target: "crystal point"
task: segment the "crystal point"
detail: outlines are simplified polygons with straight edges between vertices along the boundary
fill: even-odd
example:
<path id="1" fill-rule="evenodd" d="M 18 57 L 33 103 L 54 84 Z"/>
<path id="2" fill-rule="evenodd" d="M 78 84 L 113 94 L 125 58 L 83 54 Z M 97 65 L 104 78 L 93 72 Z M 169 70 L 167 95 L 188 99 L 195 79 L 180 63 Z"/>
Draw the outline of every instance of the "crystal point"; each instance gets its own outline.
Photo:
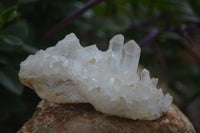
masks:
<path id="1" fill-rule="evenodd" d="M 117 67 L 119 67 L 120 59 L 122 57 L 122 53 L 124 41 L 124 36 L 120 34 L 116 35 L 110 40 L 109 45 L 109 50 L 113 51 L 112 52 L 112 56 L 115 60 L 117 64 Z M 113 63 L 112 61 L 111 63 Z"/>
<path id="2" fill-rule="evenodd" d="M 110 40 L 109 45 L 109 50 L 110 48 L 113 52 L 117 52 L 121 49 L 122 49 L 124 42 L 124 36 L 120 34 L 119 34 L 117 35 L 116 35 Z"/>
<path id="3" fill-rule="evenodd" d="M 129 71 L 137 73 L 135 72 L 137 72 L 138 64 L 140 56 L 141 49 L 140 48 L 135 41 L 131 40 L 129 41 L 124 45 L 122 58 L 121 62 L 121 66 L 125 72 L 129 72 Z"/>
<path id="4" fill-rule="evenodd" d="M 143 69 L 143 71 L 141 73 L 141 81 L 146 82 L 150 81 L 150 74 L 148 70 L 147 69 Z"/>

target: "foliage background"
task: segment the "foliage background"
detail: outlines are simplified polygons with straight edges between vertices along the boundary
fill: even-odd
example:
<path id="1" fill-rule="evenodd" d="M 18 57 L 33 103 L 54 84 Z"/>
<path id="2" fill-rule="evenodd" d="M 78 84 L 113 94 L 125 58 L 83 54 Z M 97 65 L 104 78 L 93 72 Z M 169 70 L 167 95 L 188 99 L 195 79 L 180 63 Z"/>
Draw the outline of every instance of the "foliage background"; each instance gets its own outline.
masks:
<path id="1" fill-rule="evenodd" d="M 99 49 L 106 50 L 108 46 L 108 42 L 111 37 L 117 33 L 121 33 L 125 35 L 126 40 L 134 39 L 138 42 L 142 49 L 140 64 L 141 64 L 151 71 L 152 75 L 160 78 L 160 85 L 166 92 L 170 92 L 174 97 L 174 101 L 193 122 L 197 130 L 200 130 L 200 121 L 196 118 L 200 117 L 200 108 L 200 83 L 200 38 L 200 17 L 200 1 L 198 0 L 116 0 L 92 0 L 88 1 L 84 0 L 69 1 L 63 0 L 1 0 L 0 3 L 0 106 L 0 132 L 4 133 L 15 132 L 21 127 L 23 123 L 31 117 L 38 102 L 40 100 L 34 92 L 28 88 L 22 86 L 19 81 L 18 77 L 19 65 L 29 54 L 33 54 L 39 49 L 43 49 L 55 45 L 57 41 L 61 40 L 67 34 L 73 32 L 79 37 L 83 46 L 96 43 Z M 57 23 L 59 28 L 53 31 L 52 34 L 48 34 Z M 73 13 L 83 9 L 84 10 L 75 14 Z M 64 24 L 58 22 L 64 19 Z M 93 1 L 93 5 L 89 4 Z"/>

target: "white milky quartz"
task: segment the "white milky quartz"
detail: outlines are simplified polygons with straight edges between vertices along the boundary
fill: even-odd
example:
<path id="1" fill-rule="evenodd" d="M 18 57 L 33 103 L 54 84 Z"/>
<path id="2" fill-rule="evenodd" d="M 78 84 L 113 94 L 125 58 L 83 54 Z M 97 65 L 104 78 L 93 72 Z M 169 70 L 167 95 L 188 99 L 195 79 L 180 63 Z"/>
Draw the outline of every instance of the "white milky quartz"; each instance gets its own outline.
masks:
<path id="1" fill-rule="evenodd" d="M 30 55 L 26 60 L 22 62 L 19 75 L 21 82 L 25 85 L 35 90 L 38 95 L 43 99 L 45 99 L 51 102 L 64 103 L 89 103 L 93 105 L 96 110 L 104 113 L 132 119 L 149 120 L 154 120 L 160 117 L 165 113 L 169 111 L 169 107 L 172 102 L 172 97 L 168 94 L 164 95 L 161 89 L 157 89 L 158 78 L 150 78 L 149 70 L 144 69 L 141 73 L 137 72 L 141 49 L 136 43 L 135 41 L 131 40 L 124 44 L 124 39 L 123 35 L 116 35 L 110 40 L 109 49 L 104 52 L 101 51 L 94 45 L 86 47 L 82 47 L 76 35 L 72 33 L 67 35 L 64 39 L 58 42 L 56 46 L 48 48 L 45 50 L 40 50 L 34 55 Z"/>

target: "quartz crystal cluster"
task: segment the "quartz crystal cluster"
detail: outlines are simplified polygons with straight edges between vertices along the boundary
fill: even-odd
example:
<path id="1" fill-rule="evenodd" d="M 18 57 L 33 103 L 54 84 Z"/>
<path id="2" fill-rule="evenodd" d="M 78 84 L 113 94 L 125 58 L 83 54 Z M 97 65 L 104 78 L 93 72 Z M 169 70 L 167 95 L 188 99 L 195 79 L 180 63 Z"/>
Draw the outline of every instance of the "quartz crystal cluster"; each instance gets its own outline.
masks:
<path id="1" fill-rule="evenodd" d="M 89 103 L 93 105 L 96 110 L 110 115 L 114 115 L 131 119 L 152 120 L 159 118 L 165 113 L 169 111 L 169 107 L 172 102 L 172 97 L 168 94 L 164 95 L 161 89 L 157 88 L 158 79 L 150 77 L 149 71 L 144 68 L 142 72 L 138 72 L 138 65 L 141 48 L 132 40 L 124 44 L 124 39 L 123 35 L 115 35 L 110 41 L 109 48 L 106 52 L 101 51 L 94 45 L 86 47 L 81 46 L 78 38 L 72 33 L 67 35 L 64 39 L 58 42 L 56 46 L 48 48 L 45 50 L 38 51 L 35 55 L 31 55 L 24 61 L 21 64 L 19 76 L 22 83 L 27 86 L 35 90 L 36 93 L 43 99 L 57 103 Z"/>

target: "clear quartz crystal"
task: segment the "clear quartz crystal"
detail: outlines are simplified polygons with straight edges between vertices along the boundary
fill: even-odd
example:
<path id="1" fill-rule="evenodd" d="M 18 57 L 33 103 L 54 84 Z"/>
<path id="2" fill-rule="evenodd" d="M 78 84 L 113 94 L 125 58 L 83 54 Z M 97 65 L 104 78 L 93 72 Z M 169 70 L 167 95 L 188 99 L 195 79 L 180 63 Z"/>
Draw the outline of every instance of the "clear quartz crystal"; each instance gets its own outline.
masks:
<path id="1" fill-rule="evenodd" d="M 115 36 L 110 40 L 109 47 L 109 49 L 112 50 L 113 54 L 112 52 L 113 56 L 121 56 L 122 54 L 123 47 L 124 41 L 124 36 L 120 34 Z M 118 59 L 122 58 L 120 57 L 116 58 Z"/>
<path id="2" fill-rule="evenodd" d="M 38 51 L 35 55 L 31 55 L 24 61 L 20 65 L 20 71 L 19 76 L 22 83 L 27 86 L 35 90 L 40 97 L 49 101 L 59 103 L 91 103 L 95 108 L 97 110 L 110 115 L 114 115 L 131 119 L 152 120 L 159 118 L 165 113 L 169 111 L 169 107 L 172 102 L 172 97 L 168 94 L 164 95 L 161 89 L 157 89 L 158 78 L 150 78 L 149 71 L 145 69 L 140 73 L 138 73 L 138 64 L 141 50 L 135 41 L 131 40 L 124 45 L 124 37 L 120 34 L 113 37 L 110 41 L 108 50 L 104 52 L 100 51 L 95 44 L 84 48 L 80 44 L 78 39 L 72 32 L 62 40 L 58 42 L 56 46 L 48 48 L 45 50 Z"/>
<path id="3" fill-rule="evenodd" d="M 137 71 L 138 64 L 140 56 L 140 52 L 141 50 L 139 46 L 137 45 L 135 41 L 132 40 L 128 42 L 124 45 L 123 52 L 121 59 L 121 65 L 124 71 L 127 72 L 131 72 L 136 73 Z"/>
<path id="4" fill-rule="evenodd" d="M 109 45 L 109 50 L 113 51 L 112 52 L 112 58 L 113 58 L 115 62 L 112 61 L 112 59 L 110 63 L 112 63 L 110 66 L 111 68 L 113 65 L 113 63 L 116 64 L 116 68 L 117 66 L 119 69 L 120 65 L 120 61 L 122 57 L 122 55 L 121 57 L 123 51 L 124 37 L 124 36 L 120 34 L 115 36 L 110 40 Z"/>

